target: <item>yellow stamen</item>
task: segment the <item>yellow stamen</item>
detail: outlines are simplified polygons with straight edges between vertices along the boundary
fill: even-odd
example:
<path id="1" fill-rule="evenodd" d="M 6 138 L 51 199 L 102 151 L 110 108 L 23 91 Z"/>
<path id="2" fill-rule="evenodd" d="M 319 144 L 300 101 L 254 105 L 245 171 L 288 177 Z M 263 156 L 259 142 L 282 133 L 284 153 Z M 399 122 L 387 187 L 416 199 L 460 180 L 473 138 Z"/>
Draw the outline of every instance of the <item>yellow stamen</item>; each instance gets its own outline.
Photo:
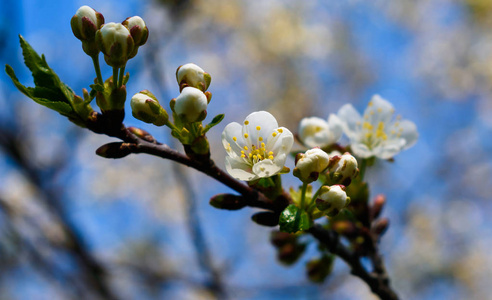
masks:
<path id="1" fill-rule="evenodd" d="M 258 126 L 257 125 L 256 130 L 261 130 L 261 128 L 262 127 Z"/>
<path id="2" fill-rule="evenodd" d="M 244 135 L 245 138 L 248 138 L 249 136 L 246 132 Z"/>
<path id="3" fill-rule="evenodd" d="M 281 128 L 277 129 L 279 131 L 277 132 L 283 133 L 283 129 Z"/>
<path id="4" fill-rule="evenodd" d="M 261 137 L 259 137 L 259 141 L 263 141 L 263 138 Z"/>
<path id="5" fill-rule="evenodd" d="M 278 134 L 275 132 L 273 132 L 272 135 L 274 137 Z"/>
<path id="6" fill-rule="evenodd" d="M 275 158 L 271 155 L 267 157 L 269 158 L 267 159 L 273 160 Z"/>
<path id="7" fill-rule="evenodd" d="M 249 121 L 245 120 L 247 121 L 244 121 L 244 124 L 247 125 L 249 124 Z"/>
<path id="8" fill-rule="evenodd" d="M 235 141 L 236 143 L 237 139 L 236 137 L 235 137 L 233 137 L 233 141 Z"/>
<path id="9" fill-rule="evenodd" d="M 248 150 L 248 147 L 246 146 L 242 147 L 245 149 L 243 150 Z"/>

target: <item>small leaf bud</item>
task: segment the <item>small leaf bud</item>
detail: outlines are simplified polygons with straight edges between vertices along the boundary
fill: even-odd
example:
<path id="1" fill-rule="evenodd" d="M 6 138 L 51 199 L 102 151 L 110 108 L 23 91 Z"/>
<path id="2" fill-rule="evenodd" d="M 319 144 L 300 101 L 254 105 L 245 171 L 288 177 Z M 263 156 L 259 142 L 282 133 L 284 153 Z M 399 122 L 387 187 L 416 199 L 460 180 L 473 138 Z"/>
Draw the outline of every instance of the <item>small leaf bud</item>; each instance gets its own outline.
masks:
<path id="1" fill-rule="evenodd" d="M 111 22 L 103 25 L 96 33 L 96 41 L 99 48 L 104 54 L 106 63 L 110 66 L 120 68 L 125 66 L 127 61 L 130 57 L 134 48 L 134 42 L 129 30 L 126 27 L 119 23 L 115 23 Z"/>
<path id="2" fill-rule="evenodd" d="M 277 226 L 279 222 L 279 214 L 272 212 L 259 212 L 252 215 L 252 220 L 256 223 L 260 225 L 271 227 Z"/>
<path id="3" fill-rule="evenodd" d="M 146 90 L 144 90 L 132 96 L 130 103 L 132 111 L 132 114 L 135 118 L 147 123 L 151 123 L 157 126 L 161 126 L 165 125 L 168 121 L 168 115 L 165 109 L 162 108 L 157 99 L 152 93 Z"/>
<path id="4" fill-rule="evenodd" d="M 357 161 L 350 153 L 347 152 L 340 156 L 337 155 L 330 157 L 329 169 L 329 173 L 330 179 L 336 183 L 342 184 L 346 186 L 350 185 L 351 181 L 359 174 L 359 171 Z"/>
<path id="5" fill-rule="evenodd" d="M 213 196 L 210 200 L 210 205 L 214 207 L 219 209 L 234 210 L 238 210 L 244 208 L 246 205 L 246 200 L 244 197 L 236 195 L 230 194 L 220 194 Z"/>
<path id="6" fill-rule="evenodd" d="M 114 158 L 112 159 L 122 158 L 132 153 L 130 148 L 127 146 L 130 144 L 119 142 L 112 142 L 114 143 L 109 143 L 102 146 L 97 149 L 96 152 L 97 155 L 106 158 Z"/>
<path id="7" fill-rule="evenodd" d="M 151 134 L 144 130 L 136 127 L 132 127 L 132 126 L 127 128 L 128 130 L 129 131 L 136 136 L 144 140 L 152 143 L 156 143 L 156 141 L 154 137 Z"/>
<path id="8" fill-rule="evenodd" d="M 344 186 L 338 185 L 334 185 L 332 186 L 323 186 L 316 201 L 316 207 L 321 211 L 325 212 L 328 216 L 332 217 L 338 214 L 350 201 L 346 194 Z"/>
<path id="9" fill-rule="evenodd" d="M 299 178 L 302 182 L 307 183 L 313 182 L 318 179 L 319 173 L 323 172 L 327 168 L 329 161 L 329 157 L 327 153 L 322 150 L 318 148 L 314 148 L 307 151 L 303 154 L 301 153 L 296 156 L 296 165 L 293 171 L 293 175 Z"/>
<path id="10" fill-rule="evenodd" d="M 379 236 L 382 236 L 386 232 L 389 227 L 389 219 L 387 218 L 383 218 L 374 222 L 371 229 L 373 233 Z"/>
<path id="11" fill-rule="evenodd" d="M 199 89 L 203 92 L 207 90 L 210 84 L 211 80 L 211 76 L 198 66 L 192 63 L 188 63 L 179 67 L 176 72 L 176 76 L 178 84 L 180 87 L 180 91 L 182 91 L 184 87 L 188 86 L 193 87 Z"/>
<path id="12" fill-rule="evenodd" d="M 128 18 L 121 24 L 126 27 L 129 31 L 133 39 L 134 43 L 134 48 L 132 52 L 128 58 L 133 58 L 137 53 L 139 47 L 145 44 L 147 40 L 149 35 L 149 31 L 144 21 L 141 17 L 137 16 L 133 16 Z"/>
<path id="13" fill-rule="evenodd" d="M 185 87 L 182 91 L 180 95 L 175 99 L 174 108 L 174 112 L 185 122 L 189 123 L 201 121 L 206 117 L 207 99 L 204 93 L 200 90 L 196 88 L 192 87 Z"/>

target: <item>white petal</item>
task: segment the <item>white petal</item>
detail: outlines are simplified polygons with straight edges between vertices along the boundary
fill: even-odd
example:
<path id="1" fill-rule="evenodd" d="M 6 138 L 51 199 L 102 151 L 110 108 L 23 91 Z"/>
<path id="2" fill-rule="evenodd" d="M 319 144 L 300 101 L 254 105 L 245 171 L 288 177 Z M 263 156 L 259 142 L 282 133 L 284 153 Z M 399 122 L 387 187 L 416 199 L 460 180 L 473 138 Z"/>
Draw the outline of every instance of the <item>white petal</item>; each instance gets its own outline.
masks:
<path id="1" fill-rule="evenodd" d="M 355 109 L 351 104 L 346 104 L 339 109 L 337 115 L 342 122 L 343 126 L 343 130 L 345 133 L 351 140 L 355 138 L 355 136 L 359 129 L 362 119 L 361 115 Z"/>
<path id="2" fill-rule="evenodd" d="M 373 125 L 378 127 L 379 122 L 388 123 L 391 119 L 394 113 L 394 109 L 391 103 L 387 101 L 378 95 L 374 95 L 369 103 L 369 104 L 364 113 L 364 119 Z"/>
<path id="3" fill-rule="evenodd" d="M 404 120 L 400 122 L 400 128 L 403 129 L 400 133 L 400 137 L 404 139 L 405 139 L 406 142 L 404 147 L 403 148 L 403 149 L 407 149 L 414 145 L 416 142 L 419 136 L 416 125 L 412 122 L 407 120 Z"/>
<path id="4" fill-rule="evenodd" d="M 251 181 L 252 180 L 256 179 L 257 177 L 253 172 L 251 166 L 247 164 L 243 161 L 239 159 L 235 159 L 231 157 L 226 157 L 225 164 L 226 169 L 229 174 L 233 177 L 239 180 Z"/>
<path id="5" fill-rule="evenodd" d="M 223 145 L 227 152 L 231 157 L 236 157 L 241 155 L 241 150 L 246 144 L 242 135 L 242 126 L 236 122 L 232 122 L 225 127 L 222 136 L 222 141 Z M 236 141 L 234 141 L 233 137 L 236 137 Z"/>
<path id="6" fill-rule="evenodd" d="M 256 163 L 253 167 L 253 171 L 257 176 L 261 178 L 268 177 L 272 176 L 278 173 L 283 167 L 276 164 L 271 160 L 270 159 L 266 159 Z"/>
<path id="7" fill-rule="evenodd" d="M 359 143 L 353 143 L 350 145 L 352 150 L 355 155 L 361 158 L 368 158 L 372 156 L 374 156 L 374 154 L 365 144 Z"/>
<path id="8" fill-rule="evenodd" d="M 286 128 L 285 127 L 281 127 L 279 128 L 282 132 L 277 131 L 277 136 L 275 137 L 271 137 L 268 142 L 266 147 L 268 151 L 272 151 L 274 154 L 274 156 L 287 153 L 290 152 L 294 142 L 294 138 L 292 133 Z"/>
<path id="9" fill-rule="evenodd" d="M 389 159 L 393 157 L 401 151 L 404 144 L 404 140 L 400 138 L 397 138 L 390 141 L 386 141 L 383 145 L 381 145 L 373 149 L 373 152 L 375 156 L 381 159 Z"/>
<path id="10" fill-rule="evenodd" d="M 328 119 L 329 129 L 330 132 L 332 136 L 332 140 L 329 144 L 335 143 L 340 139 L 343 132 L 343 123 L 341 119 L 336 115 L 334 114 L 330 114 Z"/>
<path id="11" fill-rule="evenodd" d="M 257 112 L 254 112 L 247 116 L 243 124 L 242 133 L 248 135 L 247 141 L 252 145 L 248 145 L 249 148 L 253 145 L 258 147 L 260 142 L 258 137 L 262 137 L 265 141 L 269 137 L 278 126 L 278 124 L 274 116 L 269 113 L 265 111 L 261 111 Z"/>

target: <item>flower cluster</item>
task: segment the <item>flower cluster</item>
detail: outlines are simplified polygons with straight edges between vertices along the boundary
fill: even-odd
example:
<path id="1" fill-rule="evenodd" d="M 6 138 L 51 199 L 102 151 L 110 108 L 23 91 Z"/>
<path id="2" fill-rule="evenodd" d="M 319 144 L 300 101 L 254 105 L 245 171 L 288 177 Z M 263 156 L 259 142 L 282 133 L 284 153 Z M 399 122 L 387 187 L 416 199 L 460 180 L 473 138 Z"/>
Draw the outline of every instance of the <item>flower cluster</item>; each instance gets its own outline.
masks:
<path id="1" fill-rule="evenodd" d="M 83 49 L 89 56 L 94 57 L 101 51 L 104 55 L 106 63 L 112 67 L 121 68 L 125 66 L 128 59 L 132 58 L 137 54 L 138 48 L 146 43 L 149 33 L 148 29 L 142 18 L 138 16 L 130 17 L 125 20 L 121 23 L 104 23 L 104 16 L 89 6 L 81 6 L 71 20 L 72 31 L 77 38 L 82 41 Z"/>

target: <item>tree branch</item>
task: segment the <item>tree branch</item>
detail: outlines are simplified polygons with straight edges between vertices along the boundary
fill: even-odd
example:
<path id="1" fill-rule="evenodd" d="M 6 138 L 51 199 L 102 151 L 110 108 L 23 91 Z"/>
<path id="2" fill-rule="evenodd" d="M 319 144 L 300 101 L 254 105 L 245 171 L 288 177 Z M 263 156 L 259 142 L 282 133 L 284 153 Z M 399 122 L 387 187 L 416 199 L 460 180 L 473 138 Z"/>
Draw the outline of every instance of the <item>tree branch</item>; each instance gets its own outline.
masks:
<path id="1" fill-rule="evenodd" d="M 217 180 L 242 195 L 246 206 L 266 209 L 278 213 L 282 212 L 292 201 L 289 196 L 284 193 L 276 199 L 272 200 L 267 197 L 262 193 L 243 183 L 237 180 L 216 166 L 214 162 L 210 159 L 203 161 L 191 158 L 175 150 L 164 144 L 161 144 L 155 141 L 151 142 L 136 136 L 121 124 L 121 132 L 117 134 L 113 133 L 108 135 L 119 137 L 127 143 L 122 144 L 120 148 L 127 153 L 143 153 L 171 160 L 197 170 Z M 351 273 L 361 279 L 368 284 L 372 292 L 379 296 L 382 300 L 397 300 L 398 296 L 390 287 L 388 277 L 384 268 L 382 260 L 377 250 L 377 241 L 373 241 L 374 246 L 371 259 L 375 268 L 374 272 L 370 273 L 365 269 L 360 260 L 360 256 L 348 250 L 340 241 L 339 234 L 332 230 L 326 230 L 321 225 L 316 224 L 307 231 L 321 243 L 325 245 L 329 251 L 337 255 L 351 267 Z"/>

